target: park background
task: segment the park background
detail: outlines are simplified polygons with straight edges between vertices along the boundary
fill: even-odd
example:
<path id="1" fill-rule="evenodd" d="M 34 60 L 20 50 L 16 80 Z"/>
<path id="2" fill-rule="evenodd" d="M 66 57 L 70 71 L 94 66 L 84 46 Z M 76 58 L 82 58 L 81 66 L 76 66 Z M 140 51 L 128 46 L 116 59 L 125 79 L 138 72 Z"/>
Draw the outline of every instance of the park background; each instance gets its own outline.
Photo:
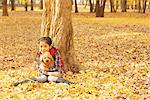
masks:
<path id="1" fill-rule="evenodd" d="M 127 0 L 128 4 L 126 7 L 126 11 L 122 11 L 122 8 L 120 4 L 120 0 L 114 0 L 114 7 L 116 11 L 111 11 L 110 7 L 109 0 L 107 0 L 105 7 L 104 14 L 102 17 L 98 16 L 96 18 L 96 13 L 93 9 L 90 14 L 90 4 L 88 0 L 86 5 L 86 0 L 81 0 L 85 2 L 79 2 L 76 7 L 73 0 L 72 11 L 72 20 L 74 36 L 74 44 L 75 48 L 76 56 L 80 65 L 80 72 L 78 73 L 67 72 L 63 77 L 69 80 L 77 83 L 78 84 L 67 85 L 63 84 L 49 83 L 31 83 L 31 82 L 20 85 L 17 87 L 12 86 L 13 83 L 19 80 L 37 75 L 36 67 L 35 69 L 34 65 L 35 55 L 38 50 L 38 46 L 37 41 L 40 36 L 41 23 L 42 19 L 42 10 L 40 1 L 34 2 L 34 8 L 35 9 L 31 10 L 31 4 L 28 0 L 28 6 L 26 10 L 25 7 L 26 1 L 21 1 L 16 1 L 14 10 L 12 10 L 11 4 L 8 0 L 7 10 L 8 16 L 3 16 L 3 10 L 1 4 L 0 15 L 0 83 L 0 99 L 3 100 L 7 99 L 18 100 L 25 100 L 62 99 L 83 99 L 97 100 L 114 99 L 145 100 L 149 100 L 150 96 L 150 54 L 150 16 L 149 1 L 147 0 L 146 5 L 146 10 L 143 14 L 142 1 L 141 1 L 141 7 L 139 10 L 138 0 Z M 116 9 L 116 1 L 119 1 L 119 5 L 118 9 Z M 138 2 L 137 7 L 135 2 L 135 1 Z M 78 12 L 74 12 L 78 10 Z"/>

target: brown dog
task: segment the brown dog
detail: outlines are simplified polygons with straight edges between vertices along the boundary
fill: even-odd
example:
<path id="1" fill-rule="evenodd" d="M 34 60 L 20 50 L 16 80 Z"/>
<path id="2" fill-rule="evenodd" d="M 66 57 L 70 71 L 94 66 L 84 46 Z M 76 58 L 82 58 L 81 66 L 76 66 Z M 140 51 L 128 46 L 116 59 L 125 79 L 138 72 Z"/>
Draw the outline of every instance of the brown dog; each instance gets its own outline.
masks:
<path id="1" fill-rule="evenodd" d="M 54 66 L 54 60 L 51 54 L 49 53 L 51 52 L 46 52 L 42 54 L 40 58 L 41 66 L 40 65 L 41 69 L 42 69 L 46 71 L 50 68 Z"/>

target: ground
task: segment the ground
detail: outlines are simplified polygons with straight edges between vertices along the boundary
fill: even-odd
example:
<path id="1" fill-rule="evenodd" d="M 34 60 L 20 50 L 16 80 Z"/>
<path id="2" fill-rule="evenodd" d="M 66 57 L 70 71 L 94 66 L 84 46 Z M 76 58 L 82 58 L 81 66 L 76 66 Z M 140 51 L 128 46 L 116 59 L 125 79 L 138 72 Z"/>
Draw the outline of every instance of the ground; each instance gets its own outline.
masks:
<path id="1" fill-rule="evenodd" d="M 51 83 L 27 83 L 20 85 L 17 87 L 10 86 L 15 82 L 19 80 L 37 75 L 36 68 L 34 68 L 34 63 L 35 55 L 38 49 L 37 41 L 40 35 L 41 15 L 42 14 L 40 11 L 32 12 L 31 11 L 27 12 L 18 11 L 16 12 L 10 12 L 8 17 L 0 17 L 0 73 L 0 99 L 26 100 L 55 99 L 91 99 L 103 99 L 124 99 L 139 100 L 137 99 L 145 100 L 143 99 L 149 100 L 150 96 L 150 56 L 150 18 L 149 14 L 140 14 L 132 12 L 126 13 L 105 13 L 105 18 L 95 18 L 95 14 L 86 12 L 84 13 L 72 14 L 73 25 L 74 33 L 74 37 L 75 49 L 76 57 L 80 63 L 81 71 L 77 74 L 73 74 L 69 72 L 63 76 L 65 78 L 76 83 L 72 85 L 61 84 Z"/>

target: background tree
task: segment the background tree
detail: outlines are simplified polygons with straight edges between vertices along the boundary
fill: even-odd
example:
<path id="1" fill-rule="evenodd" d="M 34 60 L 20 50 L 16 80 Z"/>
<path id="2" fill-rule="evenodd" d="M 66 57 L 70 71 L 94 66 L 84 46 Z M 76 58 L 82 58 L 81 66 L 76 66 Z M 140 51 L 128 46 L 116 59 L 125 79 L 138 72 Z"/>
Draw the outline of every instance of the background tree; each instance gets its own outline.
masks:
<path id="1" fill-rule="evenodd" d="M 15 10 L 15 0 L 10 0 L 11 4 L 11 9 L 12 11 Z"/>
<path id="2" fill-rule="evenodd" d="M 75 0 L 75 13 L 78 13 L 77 1 L 78 0 Z"/>
<path id="3" fill-rule="evenodd" d="M 90 8 L 90 12 L 93 12 L 93 7 L 92 0 L 89 0 Z"/>
<path id="4" fill-rule="evenodd" d="M 71 0 L 47 0 L 46 3 L 42 18 L 41 36 L 50 36 L 52 39 L 54 44 L 53 44 L 56 48 L 60 48 L 60 52 L 65 65 L 64 68 L 65 72 L 68 71 L 77 72 L 79 71 L 79 67 L 75 64 L 77 64 L 77 60 L 75 58 L 74 46 L 73 39 L 73 31 L 71 15 L 71 9 L 72 3 L 71 5 Z"/>
<path id="5" fill-rule="evenodd" d="M 96 0 L 96 8 L 95 6 L 96 13 L 96 17 L 100 17 L 100 7 L 99 0 Z"/>
<path id="6" fill-rule="evenodd" d="M 43 0 L 40 0 L 40 9 L 43 9 Z"/>
<path id="7" fill-rule="evenodd" d="M 97 0 L 96 3 L 96 17 L 104 17 L 104 13 L 106 0 Z"/>
<path id="8" fill-rule="evenodd" d="M 33 4 L 33 0 L 31 0 L 31 8 L 32 12 L 34 9 Z"/>
<path id="9" fill-rule="evenodd" d="M 147 0 L 143 0 L 143 13 L 145 13 L 146 9 L 146 4 Z"/>
<path id="10" fill-rule="evenodd" d="M 114 0 L 110 0 L 110 2 L 111 12 L 116 12 L 114 5 Z"/>
<path id="11" fill-rule="evenodd" d="M 7 4 L 7 0 L 3 0 L 2 3 L 3 9 L 2 16 L 8 16 Z"/>
<path id="12" fill-rule="evenodd" d="M 127 0 L 121 0 L 121 6 L 122 12 L 126 12 L 127 10 Z"/>
<path id="13" fill-rule="evenodd" d="M 25 0 L 25 11 L 28 11 L 28 2 L 29 1 Z"/>
<path id="14" fill-rule="evenodd" d="M 140 14 L 141 10 L 141 0 L 138 0 L 138 11 Z"/>
<path id="15" fill-rule="evenodd" d="M 116 13 L 119 7 L 119 0 L 116 0 Z"/>

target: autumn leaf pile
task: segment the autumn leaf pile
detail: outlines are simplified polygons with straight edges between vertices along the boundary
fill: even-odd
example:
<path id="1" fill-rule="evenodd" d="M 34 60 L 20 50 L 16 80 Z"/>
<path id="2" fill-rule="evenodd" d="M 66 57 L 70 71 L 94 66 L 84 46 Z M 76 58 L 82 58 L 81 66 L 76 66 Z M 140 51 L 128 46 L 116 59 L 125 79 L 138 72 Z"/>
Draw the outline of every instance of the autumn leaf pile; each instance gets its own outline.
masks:
<path id="1" fill-rule="evenodd" d="M 10 12 L 10 17 L 0 17 L 0 99 L 3 100 L 7 99 L 20 100 L 40 100 L 63 99 L 67 100 L 74 99 L 83 99 L 98 100 L 113 99 L 118 100 L 122 99 L 135 100 L 149 100 L 150 96 L 150 25 L 150 17 L 148 14 L 128 13 L 106 13 L 104 18 L 95 18 L 94 14 L 84 13 L 74 14 L 72 15 L 74 34 L 74 41 L 75 47 L 76 57 L 81 65 L 81 69 L 80 73 L 76 74 L 69 72 L 63 76 L 65 78 L 76 83 L 71 85 L 51 83 L 33 83 L 29 82 L 18 86 L 19 87 L 13 87 L 12 84 L 20 80 L 37 75 L 36 69 L 33 62 L 38 49 L 37 40 L 40 35 L 41 12 Z"/>

